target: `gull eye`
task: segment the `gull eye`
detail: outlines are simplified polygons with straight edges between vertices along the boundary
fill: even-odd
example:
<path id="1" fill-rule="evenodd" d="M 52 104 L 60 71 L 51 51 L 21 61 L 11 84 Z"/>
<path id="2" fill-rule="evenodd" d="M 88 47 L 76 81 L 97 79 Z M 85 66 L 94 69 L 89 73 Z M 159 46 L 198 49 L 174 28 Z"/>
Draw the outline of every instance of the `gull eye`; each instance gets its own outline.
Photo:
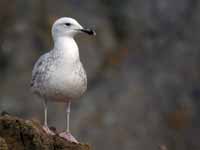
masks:
<path id="1" fill-rule="evenodd" d="M 71 23 L 65 23 L 66 26 L 71 26 Z"/>

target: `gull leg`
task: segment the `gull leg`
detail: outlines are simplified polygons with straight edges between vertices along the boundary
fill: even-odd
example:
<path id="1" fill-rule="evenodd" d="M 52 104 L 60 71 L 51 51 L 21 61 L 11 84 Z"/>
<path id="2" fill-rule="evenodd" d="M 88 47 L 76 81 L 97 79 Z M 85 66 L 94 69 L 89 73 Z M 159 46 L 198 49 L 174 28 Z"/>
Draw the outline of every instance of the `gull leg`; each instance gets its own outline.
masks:
<path id="1" fill-rule="evenodd" d="M 75 136 L 74 138 L 70 132 L 69 127 L 70 123 L 69 125 L 70 121 L 70 107 L 71 103 L 69 100 L 66 104 L 66 113 L 65 111 L 66 115 L 66 131 L 59 134 L 60 136 L 61 137 L 67 140 L 68 141 L 72 142 L 79 143 L 75 138 Z"/>
<path id="2" fill-rule="evenodd" d="M 66 132 L 71 132 L 69 131 L 70 119 L 70 110 L 71 102 L 69 102 L 71 101 L 67 102 L 66 107 Z"/>
<path id="3" fill-rule="evenodd" d="M 44 103 L 44 122 L 43 129 L 46 133 L 51 135 L 55 135 L 55 133 L 50 130 L 47 123 L 47 115 L 48 109 L 47 104 L 47 100 L 45 99 L 43 103 Z"/>

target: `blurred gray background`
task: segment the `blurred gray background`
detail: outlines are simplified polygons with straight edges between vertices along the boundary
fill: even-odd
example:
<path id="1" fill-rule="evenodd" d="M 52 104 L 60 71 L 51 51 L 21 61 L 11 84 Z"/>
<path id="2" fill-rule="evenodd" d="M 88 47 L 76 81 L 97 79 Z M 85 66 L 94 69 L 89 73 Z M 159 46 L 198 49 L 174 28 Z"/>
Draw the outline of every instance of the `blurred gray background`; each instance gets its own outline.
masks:
<path id="1" fill-rule="evenodd" d="M 91 37 L 84 35 L 77 36 L 76 40 L 79 46 L 81 59 L 87 72 L 89 80 L 88 91 L 79 101 L 72 103 L 71 124 L 71 130 L 74 136 L 80 140 L 91 144 L 94 150 L 100 150 L 105 149 L 116 150 L 199 150 L 200 148 L 200 70 L 200 1 L 196 0 L 102 0 L 21 0 L 0 0 L 0 111 L 4 110 L 12 114 L 27 119 L 37 119 L 43 122 L 43 110 L 42 101 L 36 97 L 30 92 L 29 85 L 31 77 L 31 71 L 35 62 L 41 54 L 45 53 L 52 47 L 51 30 L 52 23 L 58 18 L 64 16 L 69 16 L 75 18 L 84 26 L 94 28 L 97 33 L 97 37 Z M 61 132 L 65 126 L 64 109 L 64 104 L 60 103 L 51 103 L 49 106 L 49 125 L 54 126 Z"/>

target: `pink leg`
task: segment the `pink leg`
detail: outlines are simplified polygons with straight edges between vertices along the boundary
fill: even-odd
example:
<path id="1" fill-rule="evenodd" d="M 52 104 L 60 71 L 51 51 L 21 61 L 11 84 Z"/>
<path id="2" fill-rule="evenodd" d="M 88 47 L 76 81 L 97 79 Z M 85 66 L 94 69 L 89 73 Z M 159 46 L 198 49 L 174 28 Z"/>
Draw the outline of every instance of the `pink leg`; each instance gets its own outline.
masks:
<path id="1" fill-rule="evenodd" d="M 70 107 L 71 103 L 72 102 L 68 101 L 66 107 L 66 121 L 67 119 L 66 124 L 67 124 L 66 131 L 59 134 L 59 136 L 67 140 L 68 141 L 72 142 L 79 143 L 75 138 L 76 137 L 73 137 L 69 130 L 69 126 L 70 116 Z"/>

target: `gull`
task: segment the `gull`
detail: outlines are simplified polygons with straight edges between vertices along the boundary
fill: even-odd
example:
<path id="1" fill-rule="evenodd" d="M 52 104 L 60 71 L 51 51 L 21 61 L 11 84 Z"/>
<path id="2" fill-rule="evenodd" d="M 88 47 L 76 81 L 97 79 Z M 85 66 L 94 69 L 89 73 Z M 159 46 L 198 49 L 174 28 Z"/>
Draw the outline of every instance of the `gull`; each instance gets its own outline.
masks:
<path id="1" fill-rule="evenodd" d="M 52 36 L 54 43 L 53 49 L 48 52 L 44 54 L 38 59 L 33 68 L 32 74 L 31 87 L 32 92 L 37 95 L 43 99 L 44 109 L 44 122 L 43 129 L 47 134 L 54 135 L 55 133 L 48 128 L 47 119 L 47 112 L 48 108 L 47 105 L 48 101 L 62 102 L 66 104 L 66 113 L 65 111 L 66 119 L 66 130 L 58 135 L 69 141 L 78 143 L 78 141 L 74 138 L 70 132 L 69 128 L 70 116 L 70 108 L 71 102 L 80 98 L 87 89 L 87 78 L 86 73 L 80 60 L 79 53 L 79 49 L 73 37 L 79 33 L 86 33 L 90 35 L 94 35 L 96 34 L 93 30 L 84 28 L 78 23 L 75 19 L 67 17 L 62 17 L 55 21 L 52 27 Z"/>

